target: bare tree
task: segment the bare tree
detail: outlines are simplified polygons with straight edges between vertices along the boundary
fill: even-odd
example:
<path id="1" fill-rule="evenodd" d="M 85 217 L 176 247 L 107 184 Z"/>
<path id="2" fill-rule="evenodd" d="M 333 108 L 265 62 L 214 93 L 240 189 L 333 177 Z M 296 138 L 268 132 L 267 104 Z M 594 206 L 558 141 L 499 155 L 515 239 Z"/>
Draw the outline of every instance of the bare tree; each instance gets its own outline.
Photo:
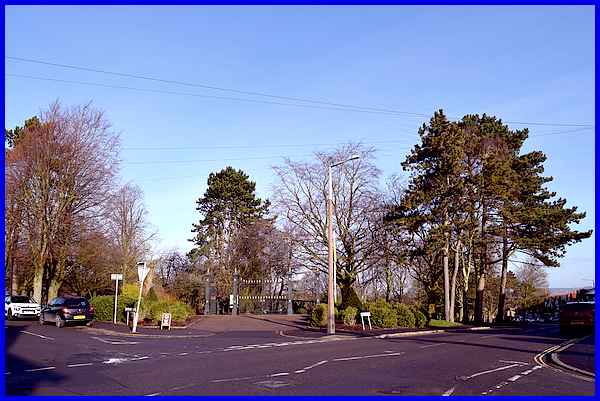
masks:
<path id="1" fill-rule="evenodd" d="M 135 266 L 149 251 L 150 242 L 156 237 L 156 232 L 151 229 L 147 219 L 147 211 L 144 204 L 142 191 L 136 186 L 132 184 L 126 184 L 115 192 L 108 203 L 106 214 L 107 230 L 115 245 L 119 266 L 124 277 L 124 281 L 135 280 L 136 276 Z"/>
<path id="2" fill-rule="evenodd" d="M 34 273 L 33 282 L 33 297 L 42 302 L 57 295 L 64 278 L 65 267 L 71 253 L 71 242 L 77 232 L 79 222 L 97 215 L 111 190 L 117 167 L 118 136 L 113 133 L 103 113 L 94 109 L 90 104 L 66 109 L 55 103 L 39 116 L 39 123 L 25 127 L 14 147 L 7 155 L 5 165 L 5 178 L 22 186 L 22 196 L 14 199 L 21 203 L 23 230 L 33 262 Z"/>
<path id="3" fill-rule="evenodd" d="M 382 218 L 380 204 L 380 193 L 377 186 L 380 171 L 374 164 L 374 150 L 359 144 L 349 144 L 329 153 L 315 153 L 315 162 L 297 162 L 287 159 L 283 166 L 273 167 L 279 179 L 274 190 L 274 202 L 281 216 L 296 230 L 297 258 L 309 270 L 326 273 L 328 265 L 327 254 L 327 233 L 326 208 L 328 165 L 334 161 L 344 160 L 355 154 L 361 155 L 359 160 L 344 164 L 336 168 L 333 179 L 334 228 L 338 244 L 336 249 L 338 257 L 337 274 L 337 281 L 342 293 L 342 303 L 353 296 L 353 285 L 361 273 L 369 269 L 377 263 L 377 233 L 381 226 Z"/>

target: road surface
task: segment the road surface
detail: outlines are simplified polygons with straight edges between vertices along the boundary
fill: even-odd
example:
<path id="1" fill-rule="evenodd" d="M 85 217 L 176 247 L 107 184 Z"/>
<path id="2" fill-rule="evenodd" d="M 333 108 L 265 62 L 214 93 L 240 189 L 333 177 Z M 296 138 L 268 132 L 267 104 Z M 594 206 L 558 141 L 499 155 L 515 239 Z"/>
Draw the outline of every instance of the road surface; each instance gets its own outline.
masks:
<path id="1" fill-rule="evenodd" d="M 565 342 L 556 325 L 541 325 L 536 327 L 479 330 L 396 338 L 386 338 L 339 336 L 330 337 L 298 330 L 291 335 L 275 330 L 214 331 L 200 330 L 171 331 L 171 336 L 148 336 L 116 335 L 96 329 L 66 327 L 40 326 L 35 322 L 6 322 L 6 392 L 13 395 L 380 395 L 388 394 L 405 395 L 593 395 L 594 379 L 577 376 L 537 363 L 534 358 L 545 350 Z M 593 355 L 595 347 L 593 343 L 572 348 L 565 361 L 593 368 Z M 582 363 L 577 354 L 583 355 Z"/>

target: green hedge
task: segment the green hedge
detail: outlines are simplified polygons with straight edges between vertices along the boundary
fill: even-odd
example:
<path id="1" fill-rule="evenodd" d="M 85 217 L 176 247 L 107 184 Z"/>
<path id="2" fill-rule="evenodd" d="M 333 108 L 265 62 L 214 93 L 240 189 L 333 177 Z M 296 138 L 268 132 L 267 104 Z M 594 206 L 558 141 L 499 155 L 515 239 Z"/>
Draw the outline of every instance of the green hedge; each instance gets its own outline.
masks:
<path id="1" fill-rule="evenodd" d="M 388 303 L 384 300 L 379 300 L 365 304 L 366 309 L 371 313 L 371 317 L 373 324 L 378 327 L 385 328 L 390 328 L 397 327 L 397 318 L 395 309 Z"/>
<path id="2" fill-rule="evenodd" d="M 358 312 L 358 309 L 352 306 L 348 306 L 343 312 L 343 323 L 350 326 L 355 325 Z"/>
<path id="3" fill-rule="evenodd" d="M 109 295 L 105 296 L 98 296 L 91 299 L 90 302 L 94 309 L 94 319 L 100 321 L 113 321 L 114 305 L 114 295 Z M 136 299 L 126 296 L 118 296 L 117 315 L 117 320 L 124 322 L 125 320 L 125 315 L 124 308 L 135 306 Z"/>
<path id="4" fill-rule="evenodd" d="M 327 323 L 328 305 L 324 303 L 315 306 L 311 312 L 310 325 L 318 327 L 326 327 Z M 338 314 L 337 308 L 334 308 L 334 316 L 337 316 Z"/>
<path id="5" fill-rule="evenodd" d="M 415 305 L 411 306 L 411 310 L 413 313 L 415 317 L 415 326 L 419 328 L 421 328 L 425 327 L 427 322 L 427 318 L 424 313 L 415 306 L 413 306 Z"/>
<path id="6" fill-rule="evenodd" d="M 416 326 L 416 321 L 415 316 L 411 310 L 408 306 L 400 303 L 394 304 L 394 309 L 396 313 L 397 321 L 397 326 L 400 327 L 412 328 Z"/>

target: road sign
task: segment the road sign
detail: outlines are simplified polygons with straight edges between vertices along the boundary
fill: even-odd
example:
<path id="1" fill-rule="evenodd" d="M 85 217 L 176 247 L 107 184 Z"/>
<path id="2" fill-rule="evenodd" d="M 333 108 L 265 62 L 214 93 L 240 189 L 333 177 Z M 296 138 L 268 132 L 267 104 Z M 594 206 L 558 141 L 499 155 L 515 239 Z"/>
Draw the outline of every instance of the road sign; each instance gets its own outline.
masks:
<path id="1" fill-rule="evenodd" d="M 123 275 L 121 274 L 111 274 L 111 280 L 123 280 Z"/>
<path id="2" fill-rule="evenodd" d="M 146 264 L 145 262 L 142 262 L 138 263 L 138 277 L 140 282 L 143 282 L 145 279 L 149 271 L 149 269 Z"/>
<path id="3" fill-rule="evenodd" d="M 162 316 L 161 320 L 161 324 L 160 329 L 162 330 L 163 327 L 167 327 L 170 331 L 171 325 L 171 314 L 169 313 L 163 313 Z"/>

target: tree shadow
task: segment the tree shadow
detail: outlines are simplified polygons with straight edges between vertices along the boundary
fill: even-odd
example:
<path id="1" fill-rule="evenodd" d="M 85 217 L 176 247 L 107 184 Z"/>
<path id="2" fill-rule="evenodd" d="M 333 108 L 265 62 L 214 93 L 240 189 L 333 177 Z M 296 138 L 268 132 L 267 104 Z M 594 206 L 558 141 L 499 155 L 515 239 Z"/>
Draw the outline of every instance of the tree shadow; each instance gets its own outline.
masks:
<path id="1" fill-rule="evenodd" d="M 11 348 L 18 338 L 24 334 L 22 332 L 23 326 L 17 325 L 9 325 L 4 329 L 5 341 L 5 395 L 33 395 L 41 386 L 48 386 L 58 388 L 55 386 L 67 378 L 54 370 L 29 371 L 31 370 L 40 369 L 48 366 L 36 362 L 16 355 L 11 352 Z M 40 344 L 41 348 L 49 344 Z M 52 394 L 60 394 L 59 390 Z"/>

